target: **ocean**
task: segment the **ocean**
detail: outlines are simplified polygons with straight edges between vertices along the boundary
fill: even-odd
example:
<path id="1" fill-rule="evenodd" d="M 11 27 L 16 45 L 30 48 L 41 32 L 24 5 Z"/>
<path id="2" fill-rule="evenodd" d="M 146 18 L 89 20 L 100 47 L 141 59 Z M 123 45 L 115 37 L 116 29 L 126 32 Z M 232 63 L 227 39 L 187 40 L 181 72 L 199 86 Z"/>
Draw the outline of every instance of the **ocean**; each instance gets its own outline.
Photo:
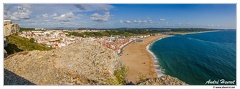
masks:
<path id="1" fill-rule="evenodd" d="M 157 59 L 161 69 L 162 74 L 169 75 L 177 78 L 185 82 L 190 85 L 236 85 L 236 30 L 222 30 L 218 31 L 193 34 L 179 35 L 175 35 L 156 41 L 150 45 L 149 49 L 154 55 Z"/>

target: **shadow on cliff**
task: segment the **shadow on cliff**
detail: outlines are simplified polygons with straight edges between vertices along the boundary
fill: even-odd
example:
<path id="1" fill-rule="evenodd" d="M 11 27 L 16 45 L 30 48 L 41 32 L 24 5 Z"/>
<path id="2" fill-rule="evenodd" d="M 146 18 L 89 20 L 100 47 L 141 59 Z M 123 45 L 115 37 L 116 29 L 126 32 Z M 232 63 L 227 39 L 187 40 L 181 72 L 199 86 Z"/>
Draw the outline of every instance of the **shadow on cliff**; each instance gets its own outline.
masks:
<path id="1" fill-rule="evenodd" d="M 20 76 L 19 76 L 16 74 L 6 69 L 4 69 L 4 85 L 37 85 L 33 83 Z"/>
<path id="2" fill-rule="evenodd" d="M 19 52 L 24 51 L 22 49 L 18 48 L 19 47 L 14 44 L 9 43 L 7 46 L 8 47 L 3 48 L 7 51 L 8 55 Z"/>

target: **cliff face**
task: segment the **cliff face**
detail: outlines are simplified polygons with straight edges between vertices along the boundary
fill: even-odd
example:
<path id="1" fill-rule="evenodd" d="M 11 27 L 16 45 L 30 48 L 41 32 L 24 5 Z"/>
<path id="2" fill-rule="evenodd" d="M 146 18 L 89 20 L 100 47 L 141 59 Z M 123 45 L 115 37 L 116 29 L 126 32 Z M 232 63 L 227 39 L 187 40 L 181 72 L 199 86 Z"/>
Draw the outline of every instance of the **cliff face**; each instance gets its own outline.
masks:
<path id="1" fill-rule="evenodd" d="M 18 24 L 14 24 L 10 21 L 4 21 L 4 37 L 8 36 L 15 33 L 19 32 L 20 28 Z"/>
<path id="2" fill-rule="evenodd" d="M 114 73 L 115 70 L 120 70 L 123 65 L 118 56 L 115 52 L 100 45 L 94 42 L 81 42 L 74 44 L 58 49 L 47 51 L 26 51 L 11 55 L 4 59 L 4 67 L 6 70 L 11 72 L 29 81 L 34 84 L 47 85 L 58 85 L 62 84 L 64 85 L 85 84 L 83 85 L 90 84 L 112 84 L 111 80 L 116 80 Z M 4 75 L 4 84 L 17 84 L 23 81 L 19 80 L 10 81 L 16 83 L 10 83 L 9 79 L 14 77 L 8 77 L 8 75 Z"/>
<path id="3" fill-rule="evenodd" d="M 8 43 L 8 41 L 7 37 L 4 37 L 4 47 L 7 47 Z M 4 48 L 4 58 L 8 56 L 7 52 Z"/>
<path id="4" fill-rule="evenodd" d="M 20 28 L 18 24 L 13 24 L 10 20 L 6 20 L 5 22 L 4 20 L 4 47 L 6 47 L 8 43 L 8 41 L 7 36 L 8 36 L 15 33 L 19 32 Z M 4 57 L 7 57 L 8 55 L 6 50 L 4 48 Z"/>

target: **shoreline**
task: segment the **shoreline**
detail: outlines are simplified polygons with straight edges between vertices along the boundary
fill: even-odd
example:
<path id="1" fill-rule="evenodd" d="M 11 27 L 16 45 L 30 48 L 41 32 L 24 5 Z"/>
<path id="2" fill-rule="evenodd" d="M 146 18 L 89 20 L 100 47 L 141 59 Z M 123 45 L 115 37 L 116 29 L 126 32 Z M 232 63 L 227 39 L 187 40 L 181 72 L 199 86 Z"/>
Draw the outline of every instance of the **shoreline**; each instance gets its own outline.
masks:
<path id="1" fill-rule="evenodd" d="M 155 71 L 157 73 L 157 77 L 159 77 L 164 76 L 163 71 L 163 70 L 160 65 L 159 63 L 160 63 L 158 60 L 158 59 L 154 53 L 150 50 L 150 48 L 155 42 L 160 40 L 164 38 L 173 37 L 171 36 L 177 35 L 175 34 L 173 35 L 167 35 L 164 37 L 158 39 L 154 41 L 148 45 L 146 46 L 146 50 L 152 55 L 152 59 L 154 63 Z M 217 32 L 215 31 L 202 31 L 200 32 L 194 32 L 180 33 L 176 33 L 180 35 L 197 34 L 205 33 L 212 32 Z M 218 29 L 217 31 L 219 31 Z"/>
<path id="2" fill-rule="evenodd" d="M 160 77 L 164 75 L 162 72 L 163 70 L 160 65 L 158 59 L 154 53 L 149 49 L 155 42 L 164 38 L 171 37 L 175 35 L 177 34 L 175 34 L 173 35 L 167 35 L 153 36 L 147 37 L 143 39 L 143 42 L 139 42 L 133 41 L 123 47 L 120 57 L 120 58 L 129 70 L 126 78 L 131 81 L 135 83 L 138 81 L 140 76 L 145 76 L 142 78 L 156 78 Z M 205 31 L 201 32 L 195 32 L 183 33 L 185 34 L 178 33 L 178 34 L 183 35 L 192 34 L 196 34 L 210 32 L 216 32 L 214 31 Z"/>
<path id="3" fill-rule="evenodd" d="M 178 33 L 176 34 L 182 35 L 195 34 L 199 34 L 204 33 L 213 32 L 222 31 L 220 30 L 216 30 L 212 31 L 206 31 L 194 32 L 190 32 L 182 33 Z M 175 33 L 174 35 L 176 35 Z"/>
<path id="4" fill-rule="evenodd" d="M 127 79 L 135 83 L 140 79 L 138 78 L 142 75 L 146 77 L 143 78 L 156 78 L 162 76 L 160 73 L 161 73 L 160 65 L 158 65 L 157 57 L 153 58 L 153 53 L 149 52 L 150 50 L 146 49 L 151 46 L 150 45 L 159 40 L 166 37 L 169 37 L 169 35 L 161 35 L 159 36 L 152 36 L 145 38 L 144 38 L 142 42 L 135 42 L 137 41 L 132 42 L 124 47 L 123 50 L 122 54 L 120 57 L 121 59 L 128 69 L 129 70 L 127 74 Z"/>
<path id="5" fill-rule="evenodd" d="M 171 37 L 174 35 L 167 35 L 167 36 L 160 38 L 154 41 L 148 45 L 146 46 L 146 50 L 152 55 L 152 59 L 154 63 L 155 71 L 157 73 L 157 77 L 160 77 L 164 75 L 162 72 L 163 69 L 161 67 L 159 63 L 161 63 L 157 60 L 159 59 L 155 56 L 157 55 L 153 55 L 155 54 L 150 50 L 150 48 L 155 42 L 160 40 L 164 38 Z"/>

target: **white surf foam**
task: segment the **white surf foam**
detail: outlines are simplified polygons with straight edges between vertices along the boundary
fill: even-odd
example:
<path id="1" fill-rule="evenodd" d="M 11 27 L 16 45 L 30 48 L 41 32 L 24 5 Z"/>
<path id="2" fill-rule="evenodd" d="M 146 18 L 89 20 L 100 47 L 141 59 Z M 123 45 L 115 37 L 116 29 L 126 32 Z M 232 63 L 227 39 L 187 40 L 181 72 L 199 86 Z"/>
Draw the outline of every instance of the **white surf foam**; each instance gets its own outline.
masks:
<path id="1" fill-rule="evenodd" d="M 154 41 L 150 44 L 147 46 L 146 45 L 146 50 L 152 55 L 154 62 L 155 72 L 156 72 L 158 77 L 160 77 L 164 75 L 162 70 L 163 70 L 159 64 L 158 57 L 157 59 L 156 55 L 154 55 L 152 51 L 151 52 L 149 48 L 154 44 L 152 43 L 155 43 L 157 41 L 162 39 L 163 38 L 159 38 L 159 39 Z M 164 37 L 165 38 L 174 36 L 172 35 L 168 35 L 170 36 Z"/>

